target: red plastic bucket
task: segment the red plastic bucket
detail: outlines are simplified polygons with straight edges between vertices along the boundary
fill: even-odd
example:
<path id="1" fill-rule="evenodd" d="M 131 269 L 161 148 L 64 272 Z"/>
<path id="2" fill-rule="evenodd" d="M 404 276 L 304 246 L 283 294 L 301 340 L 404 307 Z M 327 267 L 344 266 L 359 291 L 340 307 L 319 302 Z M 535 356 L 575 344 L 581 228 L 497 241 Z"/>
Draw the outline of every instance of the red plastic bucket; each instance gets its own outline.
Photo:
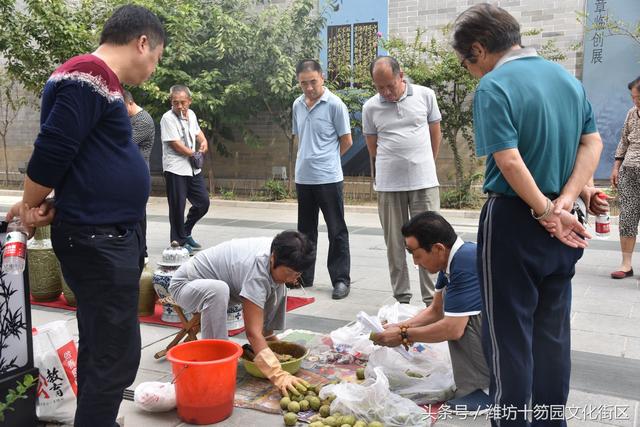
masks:
<path id="1" fill-rule="evenodd" d="M 215 423 L 224 420 L 232 414 L 236 384 L 237 362 L 242 353 L 242 348 L 236 343 L 231 341 L 211 339 L 204 339 L 180 344 L 169 350 L 166 357 L 171 363 L 175 384 L 178 416 L 185 422 L 198 425 Z"/>

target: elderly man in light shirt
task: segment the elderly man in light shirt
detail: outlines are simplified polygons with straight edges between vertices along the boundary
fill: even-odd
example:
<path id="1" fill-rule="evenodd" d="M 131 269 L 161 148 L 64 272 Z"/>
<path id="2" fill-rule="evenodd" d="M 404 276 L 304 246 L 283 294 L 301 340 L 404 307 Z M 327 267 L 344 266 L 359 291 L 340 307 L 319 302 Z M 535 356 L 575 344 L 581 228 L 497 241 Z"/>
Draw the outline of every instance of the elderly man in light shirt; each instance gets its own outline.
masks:
<path id="1" fill-rule="evenodd" d="M 163 153 L 162 161 L 169 208 L 170 232 L 170 241 L 176 241 L 191 253 L 202 247 L 191 235 L 193 227 L 208 211 L 210 203 L 209 196 L 201 169 L 194 168 L 188 159 L 198 151 L 204 155 L 208 150 L 208 144 L 205 136 L 199 126 L 196 115 L 190 108 L 192 100 L 189 88 L 183 85 L 175 85 L 170 88 L 171 109 L 164 114 L 160 122 Z M 184 213 L 187 199 L 191 205 L 185 222 Z"/>
<path id="2" fill-rule="evenodd" d="M 364 104 L 362 119 L 366 144 L 374 166 L 375 188 L 378 194 L 378 210 L 386 244 L 391 283 L 395 299 L 401 303 L 409 303 L 412 297 L 404 244 L 401 228 L 410 218 L 423 211 L 438 211 L 440 207 L 439 184 L 436 173 L 435 160 L 439 150 L 441 139 L 440 123 L 441 117 L 434 91 L 426 87 L 413 84 L 406 80 L 397 60 L 388 56 L 380 56 L 371 63 L 370 72 L 378 93 Z M 420 267 L 420 284 L 423 302 L 428 306 L 433 299 L 434 283 L 427 271 Z"/>

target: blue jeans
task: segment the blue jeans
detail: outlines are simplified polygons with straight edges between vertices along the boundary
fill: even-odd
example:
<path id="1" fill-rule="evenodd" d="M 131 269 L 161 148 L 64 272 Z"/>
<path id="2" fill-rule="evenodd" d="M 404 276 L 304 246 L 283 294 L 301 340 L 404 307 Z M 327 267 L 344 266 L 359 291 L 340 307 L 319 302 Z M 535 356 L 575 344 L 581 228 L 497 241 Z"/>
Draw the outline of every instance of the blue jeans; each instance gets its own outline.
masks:
<path id="1" fill-rule="evenodd" d="M 478 233 L 478 270 L 483 300 L 483 345 L 490 372 L 490 393 L 495 405 L 502 410 L 514 407 L 519 410 L 514 419 L 505 417 L 491 419 L 492 426 L 529 426 L 525 415 L 533 409 L 532 426 L 566 426 L 566 421 L 543 413 L 545 408 L 565 405 L 568 397 L 570 373 L 570 332 L 571 280 L 575 272 L 575 265 L 584 252 L 580 249 L 570 248 L 551 236 L 531 215 L 529 207 L 518 197 L 490 197 L 482 210 Z"/>
<path id="2" fill-rule="evenodd" d="M 140 331 L 137 314 L 139 289 L 139 280 L 143 266 L 144 237 L 139 224 L 87 226 L 58 223 L 53 225 L 51 231 L 53 248 L 60 262 L 64 277 L 77 299 L 77 319 L 79 331 L 79 345 L 77 371 L 78 389 L 78 402 L 74 427 L 114 427 L 124 390 L 133 383 L 139 364 L 141 349 Z"/>
<path id="3" fill-rule="evenodd" d="M 342 282 L 350 286 L 350 255 L 348 230 L 344 218 L 343 182 L 313 185 L 296 184 L 296 188 L 298 203 L 298 231 L 305 234 L 317 248 L 319 210 L 322 211 L 327 227 L 329 242 L 329 249 L 327 259 L 327 265 L 332 285 Z M 301 278 L 305 286 L 313 286 L 315 271 L 315 264 L 303 273 Z"/>

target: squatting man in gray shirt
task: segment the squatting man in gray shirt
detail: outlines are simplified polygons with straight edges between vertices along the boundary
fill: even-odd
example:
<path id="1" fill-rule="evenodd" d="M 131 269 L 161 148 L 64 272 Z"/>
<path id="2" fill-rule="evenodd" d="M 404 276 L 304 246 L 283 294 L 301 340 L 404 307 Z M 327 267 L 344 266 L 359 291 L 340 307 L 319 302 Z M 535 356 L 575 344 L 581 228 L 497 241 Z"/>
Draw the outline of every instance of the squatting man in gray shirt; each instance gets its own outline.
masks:
<path id="1" fill-rule="evenodd" d="M 169 291 L 174 300 L 187 312 L 200 312 L 202 339 L 228 339 L 227 308 L 241 304 L 248 341 L 256 354 L 254 362 L 263 374 L 286 396 L 290 390 L 296 394 L 295 385 L 299 383 L 308 386 L 305 381 L 284 371 L 275 355 L 267 345 L 267 341 L 277 340 L 274 331 L 284 329 L 285 323 L 287 283 L 294 283 L 298 281 L 302 272 L 315 262 L 315 247 L 305 235 L 297 231 L 290 230 L 281 232 L 273 238 L 263 237 L 236 239 L 224 242 L 200 252 L 179 268 L 171 279 Z"/>

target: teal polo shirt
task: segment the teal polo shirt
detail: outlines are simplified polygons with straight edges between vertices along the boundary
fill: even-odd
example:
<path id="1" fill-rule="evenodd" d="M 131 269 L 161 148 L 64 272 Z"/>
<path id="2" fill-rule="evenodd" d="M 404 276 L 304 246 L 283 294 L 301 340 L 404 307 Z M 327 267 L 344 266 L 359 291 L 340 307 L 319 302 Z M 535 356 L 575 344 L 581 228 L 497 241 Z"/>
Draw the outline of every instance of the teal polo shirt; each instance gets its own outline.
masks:
<path id="1" fill-rule="evenodd" d="M 339 137 L 351 133 L 349 113 L 347 108 L 340 98 L 324 87 L 324 92 L 320 99 L 310 108 L 306 105 L 303 94 L 294 101 L 292 109 L 292 133 L 298 137 L 298 150 L 295 171 L 295 183 L 313 185 L 334 183 L 343 181 L 340 153 L 340 144 Z"/>
<path id="2" fill-rule="evenodd" d="M 474 129 L 477 156 L 487 156 L 483 191 L 515 196 L 516 194 L 506 181 L 493 158 L 493 153 L 507 149 L 517 148 L 540 190 L 546 194 L 559 194 L 572 173 L 581 135 L 597 132 L 594 114 L 581 83 L 559 65 L 537 56 L 534 49 L 521 49 L 508 53 L 493 70 L 482 77 L 475 94 L 473 105 Z"/>

